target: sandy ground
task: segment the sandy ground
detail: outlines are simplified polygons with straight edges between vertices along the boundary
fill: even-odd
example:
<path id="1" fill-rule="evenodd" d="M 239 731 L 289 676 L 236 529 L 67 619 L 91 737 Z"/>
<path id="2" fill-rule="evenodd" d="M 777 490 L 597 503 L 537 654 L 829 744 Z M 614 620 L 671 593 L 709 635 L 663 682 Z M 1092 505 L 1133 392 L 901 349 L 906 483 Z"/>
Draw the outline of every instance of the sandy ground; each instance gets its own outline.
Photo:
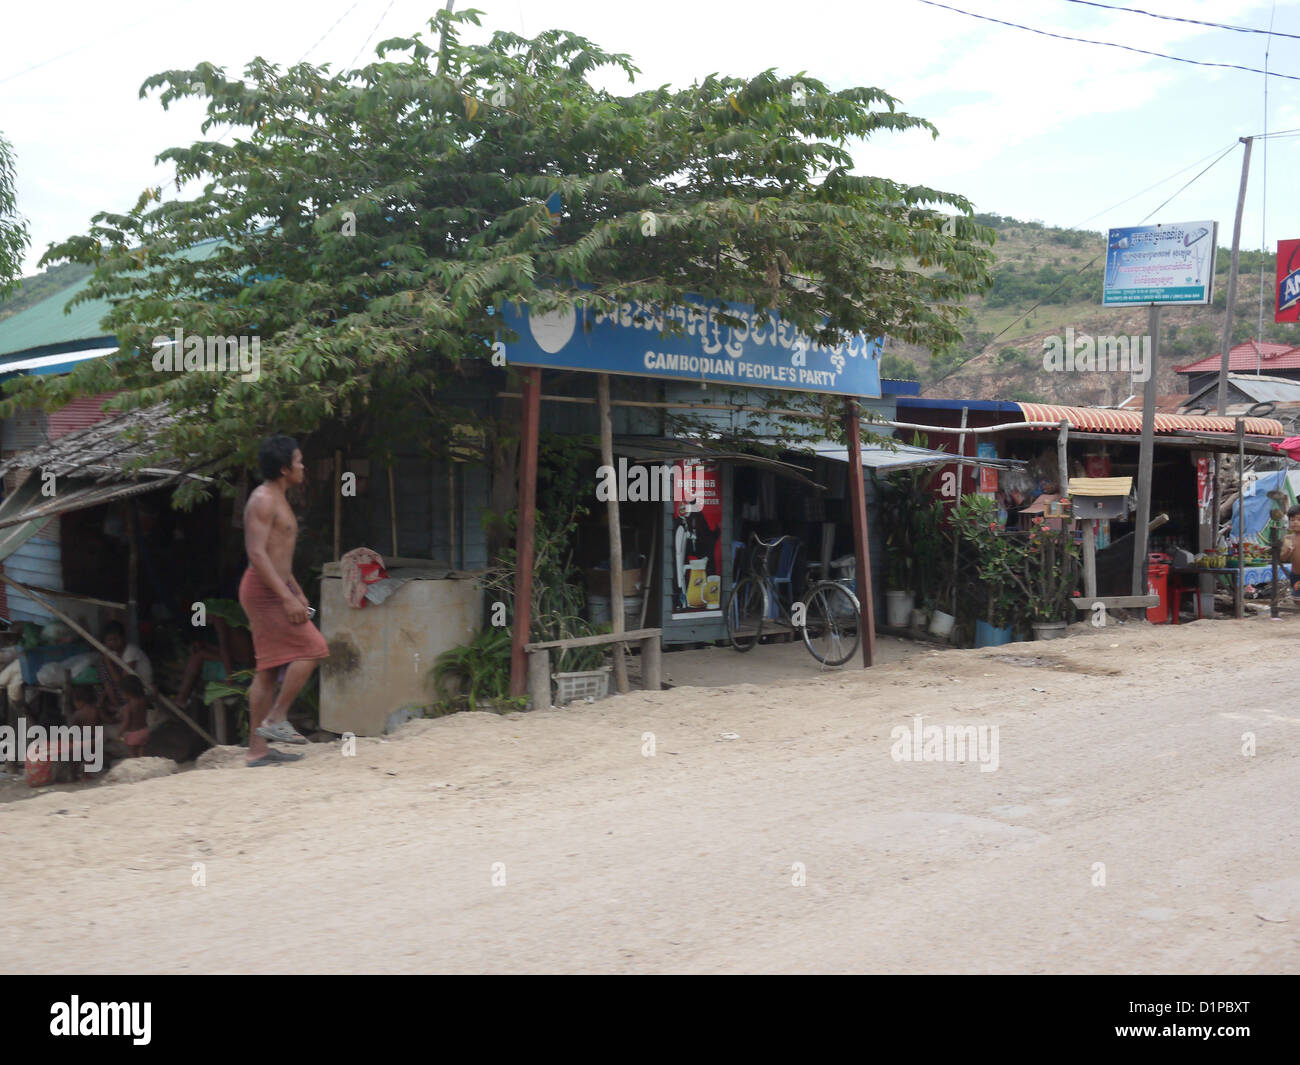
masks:
<path id="1" fill-rule="evenodd" d="M 527 715 L 466 714 L 409 724 L 391 738 L 359 741 L 353 758 L 334 745 L 312 745 L 296 766 L 246 770 L 236 749 L 217 751 L 219 765 L 137 783 L 57 791 L 0 807 L 0 968 L 5 971 L 176 972 L 663 971 L 1300 972 L 1300 714 L 1294 677 L 1300 618 L 1151 627 L 1136 624 L 989 651 L 915 648 L 876 668 L 712 688 L 682 687 Z M 891 757 L 891 728 L 924 723 L 999 726 L 999 769 L 983 773 L 975 762 L 898 762 Z M 753 679 L 779 650 L 763 648 L 730 661 Z M 665 670 L 680 683 L 690 664 L 665 655 Z M 1254 733 L 1258 753 L 1243 756 L 1243 733 Z"/>

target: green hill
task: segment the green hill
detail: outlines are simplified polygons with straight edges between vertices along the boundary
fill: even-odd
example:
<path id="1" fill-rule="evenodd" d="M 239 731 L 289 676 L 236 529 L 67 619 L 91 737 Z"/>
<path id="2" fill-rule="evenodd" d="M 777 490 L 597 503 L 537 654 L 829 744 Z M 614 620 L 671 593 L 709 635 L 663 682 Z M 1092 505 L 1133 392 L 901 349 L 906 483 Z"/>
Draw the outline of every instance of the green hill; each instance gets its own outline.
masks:
<path id="1" fill-rule="evenodd" d="M 997 230 L 993 283 L 986 294 L 968 301 L 969 316 L 962 345 L 954 351 L 939 353 L 887 341 L 883 371 L 886 376 L 920 379 L 925 397 L 1003 399 L 1084 405 L 1119 402 L 1131 393 L 1129 376 L 1117 373 L 1048 373 L 1042 367 L 1044 341 L 1072 327 L 1077 335 L 1144 335 L 1148 326 L 1146 308 L 1103 308 L 1100 304 L 1105 257 L 1105 233 L 1055 228 L 996 215 L 978 215 L 976 220 Z M 1156 376 L 1158 393 L 1185 392 L 1183 380 L 1171 368 L 1219 352 L 1224 318 L 1230 250 L 1219 248 L 1212 307 L 1172 307 L 1162 311 L 1161 350 Z M 1260 269 L 1263 265 L 1264 339 L 1300 345 L 1300 326 L 1273 323 L 1274 255 L 1241 252 L 1233 333 L 1234 344 L 1259 334 Z"/>

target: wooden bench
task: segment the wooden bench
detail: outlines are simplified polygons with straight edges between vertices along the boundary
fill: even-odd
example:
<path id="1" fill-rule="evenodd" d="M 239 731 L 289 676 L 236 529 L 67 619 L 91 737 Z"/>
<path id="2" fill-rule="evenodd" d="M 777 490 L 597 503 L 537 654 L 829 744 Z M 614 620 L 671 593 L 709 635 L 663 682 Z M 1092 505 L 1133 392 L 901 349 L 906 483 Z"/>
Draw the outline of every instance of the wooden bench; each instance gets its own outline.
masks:
<path id="1" fill-rule="evenodd" d="M 580 647 L 632 643 L 640 643 L 642 679 L 645 690 L 656 691 L 661 689 L 661 628 L 646 628 L 629 631 L 526 644 L 528 692 L 533 710 L 551 706 L 550 689 L 551 676 L 550 653 L 552 649 L 562 650 Z"/>

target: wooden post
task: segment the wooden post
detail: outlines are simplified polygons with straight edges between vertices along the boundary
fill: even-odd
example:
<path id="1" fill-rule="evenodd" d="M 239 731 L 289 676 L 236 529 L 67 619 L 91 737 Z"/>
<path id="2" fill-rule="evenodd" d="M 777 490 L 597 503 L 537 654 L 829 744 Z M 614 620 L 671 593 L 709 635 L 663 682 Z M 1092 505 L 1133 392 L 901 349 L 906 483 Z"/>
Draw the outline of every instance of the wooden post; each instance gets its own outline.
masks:
<path id="1" fill-rule="evenodd" d="M 392 555 L 396 558 L 399 554 L 398 545 L 398 532 L 395 490 L 395 480 L 393 464 L 389 463 L 387 467 L 388 493 L 389 495 Z"/>
<path id="2" fill-rule="evenodd" d="M 532 710 L 547 709 L 551 706 L 550 683 L 550 650 L 542 650 L 528 653 L 527 672 L 528 691 Z"/>
<path id="3" fill-rule="evenodd" d="M 613 491 L 607 501 L 610 578 L 610 603 L 613 634 L 625 632 L 622 580 L 623 562 L 618 491 Z M 597 374 L 601 458 L 602 464 L 612 470 L 614 464 L 612 445 L 612 428 L 609 374 Z M 625 645 L 616 642 L 613 646 L 613 671 L 618 693 L 626 693 L 629 689 L 624 651 Z"/>
<path id="4" fill-rule="evenodd" d="M 1228 379 L 1230 368 L 1231 328 L 1236 295 L 1241 230 L 1245 198 L 1247 189 L 1253 137 L 1239 138 L 1245 147 L 1234 226 L 1232 252 L 1228 283 L 1226 312 L 1222 343 L 1221 362 L 1217 393 L 1217 414 L 1225 417 Z M 1218 518 L 1215 514 L 1216 528 Z"/>
<path id="5" fill-rule="evenodd" d="M 1241 620 L 1244 616 L 1244 433 L 1244 420 L 1238 417 L 1236 425 L 1238 452 L 1238 564 L 1234 607 L 1235 617 Z"/>
<path id="6" fill-rule="evenodd" d="M 658 691 L 662 689 L 661 644 L 661 636 L 647 637 L 641 641 L 641 667 L 644 689 L 650 691 Z"/>
<path id="7" fill-rule="evenodd" d="M 1160 305 L 1150 306 L 1148 330 L 1151 336 L 1151 371 L 1144 384 L 1142 425 L 1140 443 L 1137 514 L 1135 520 L 1135 536 L 1133 570 L 1131 590 L 1133 595 L 1146 595 L 1148 587 L 1148 524 L 1150 516 L 1156 383 L 1159 348 Z"/>
<path id="8" fill-rule="evenodd" d="M 1085 519 L 1083 526 L 1083 555 L 1085 596 L 1091 599 L 1097 597 L 1096 576 L 1095 519 Z"/>
<path id="9" fill-rule="evenodd" d="M 516 546 L 515 612 L 513 620 L 510 691 L 512 697 L 524 696 L 527 685 L 527 668 L 525 646 L 530 640 L 533 572 L 541 376 L 541 368 L 525 368 L 523 372 L 523 388 L 519 474 L 519 501 Z"/>
<path id="10" fill-rule="evenodd" d="M 853 518 L 855 546 L 857 596 L 860 604 L 860 632 L 862 636 L 863 668 L 871 667 L 874 661 L 875 639 L 874 608 L 865 497 L 865 488 L 861 449 L 858 402 L 856 398 L 845 398 L 846 433 L 848 441 L 850 496 Z"/>
<path id="11" fill-rule="evenodd" d="M 50 612 L 100 652 L 109 658 L 130 675 L 138 676 L 132 668 L 104 645 L 72 618 L 55 607 L 31 588 L 15 580 L 0 570 L 0 579 L 29 597 Z M 145 689 L 210 744 L 216 745 L 216 740 L 173 702 L 159 691 L 156 686 L 150 685 Z"/>
<path id="12" fill-rule="evenodd" d="M 1068 496 L 1069 492 L 1068 443 L 1069 422 L 1063 418 L 1060 423 L 1057 446 L 1058 456 L 1058 494 L 1063 497 Z"/>
<path id="13" fill-rule="evenodd" d="M 448 563 L 451 568 L 456 568 L 456 547 L 457 543 L 456 530 L 456 478 L 455 471 L 456 465 L 455 461 L 449 458 L 448 462 L 449 516 L 449 548 Z"/>
<path id="14" fill-rule="evenodd" d="M 140 559 L 139 538 L 139 523 L 136 499 L 132 497 L 127 503 L 127 519 L 129 543 L 128 572 L 128 598 L 126 616 L 126 628 L 129 642 L 139 645 L 139 563 Z"/>
<path id="15" fill-rule="evenodd" d="M 341 489 L 342 467 L 342 451 L 336 448 L 335 455 L 335 469 L 333 491 L 334 506 L 333 511 L 333 557 L 336 562 L 341 559 Z"/>
<path id="16" fill-rule="evenodd" d="M 958 577 L 959 554 L 961 538 L 957 533 L 955 524 L 951 525 L 953 537 L 951 614 L 954 619 L 957 615 Z M 958 436 L 958 455 L 963 458 L 965 454 L 966 429 L 968 421 L 968 407 L 963 406 L 961 416 L 961 431 Z M 956 468 L 957 486 L 957 497 L 954 503 L 954 508 L 961 503 L 961 485 L 964 474 L 964 464 L 958 463 Z"/>

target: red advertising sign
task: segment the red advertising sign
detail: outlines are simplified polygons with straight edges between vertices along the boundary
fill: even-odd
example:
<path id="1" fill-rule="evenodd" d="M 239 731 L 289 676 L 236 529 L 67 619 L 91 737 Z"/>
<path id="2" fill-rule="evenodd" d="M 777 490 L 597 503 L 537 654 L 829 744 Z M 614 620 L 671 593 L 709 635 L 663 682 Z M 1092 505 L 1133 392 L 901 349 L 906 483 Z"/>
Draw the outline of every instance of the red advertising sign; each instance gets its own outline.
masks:
<path id="1" fill-rule="evenodd" d="M 673 588 L 672 619 L 721 617 L 722 579 L 722 547 L 721 540 L 722 506 L 719 471 L 715 464 L 678 461 L 674 467 L 673 508 L 674 526 L 670 557 L 673 563 Z"/>
<path id="2" fill-rule="evenodd" d="M 1275 322 L 1300 322 L 1300 239 L 1279 241 L 1277 259 L 1277 291 L 1275 308 Z"/>

